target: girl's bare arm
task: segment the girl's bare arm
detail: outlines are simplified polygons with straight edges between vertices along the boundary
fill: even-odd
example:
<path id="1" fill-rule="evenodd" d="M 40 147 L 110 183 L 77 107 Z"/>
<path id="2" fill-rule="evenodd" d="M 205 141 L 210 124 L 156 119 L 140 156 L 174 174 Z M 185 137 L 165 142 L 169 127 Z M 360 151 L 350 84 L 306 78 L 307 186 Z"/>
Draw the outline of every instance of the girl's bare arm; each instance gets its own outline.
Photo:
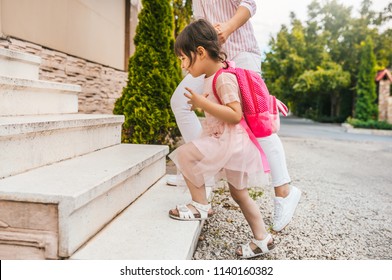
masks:
<path id="1" fill-rule="evenodd" d="M 196 110 L 194 109 L 199 108 L 219 119 L 230 124 L 238 124 L 242 117 L 242 111 L 241 104 L 237 101 L 232 102 L 225 105 L 214 103 L 207 99 L 205 94 L 201 95 L 194 93 L 190 88 L 185 88 L 190 92 L 183 94 L 188 98 L 188 102 L 191 106 L 191 110 Z"/>

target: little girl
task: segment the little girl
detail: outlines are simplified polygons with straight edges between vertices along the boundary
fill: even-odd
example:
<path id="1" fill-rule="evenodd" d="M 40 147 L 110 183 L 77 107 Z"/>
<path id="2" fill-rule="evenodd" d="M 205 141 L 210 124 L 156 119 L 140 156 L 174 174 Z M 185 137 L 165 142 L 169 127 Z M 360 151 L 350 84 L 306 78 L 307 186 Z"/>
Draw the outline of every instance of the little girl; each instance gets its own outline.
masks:
<path id="1" fill-rule="evenodd" d="M 239 205 L 255 237 L 248 244 L 242 245 L 236 250 L 236 254 L 243 258 L 252 258 L 268 252 L 274 248 L 272 236 L 267 232 L 261 214 L 255 201 L 249 197 L 247 188 L 254 185 L 250 182 L 262 182 L 266 180 L 259 151 L 251 141 L 247 133 L 240 124 L 242 117 L 242 112 L 239 94 L 239 89 L 235 75 L 223 72 L 217 79 L 216 88 L 223 105 L 218 102 L 213 93 L 212 84 L 215 73 L 223 67 L 227 67 L 226 56 L 221 50 L 217 34 L 212 25 L 205 20 L 201 19 L 189 24 L 178 36 L 175 45 L 175 51 L 181 62 L 181 67 L 186 70 L 194 77 L 204 75 L 204 95 L 195 94 L 191 88 L 186 88 L 188 92 L 183 94 L 189 99 L 188 103 L 191 110 L 199 108 L 204 111 L 206 118 L 203 124 L 203 133 L 199 138 L 185 144 L 173 152 L 170 157 L 184 177 L 192 198 L 192 202 L 186 205 L 180 205 L 169 211 L 169 216 L 174 219 L 190 221 L 199 220 L 204 220 L 212 216 L 213 212 L 206 196 L 205 182 L 212 178 L 219 179 L 224 178 L 228 183 L 231 195 Z"/>

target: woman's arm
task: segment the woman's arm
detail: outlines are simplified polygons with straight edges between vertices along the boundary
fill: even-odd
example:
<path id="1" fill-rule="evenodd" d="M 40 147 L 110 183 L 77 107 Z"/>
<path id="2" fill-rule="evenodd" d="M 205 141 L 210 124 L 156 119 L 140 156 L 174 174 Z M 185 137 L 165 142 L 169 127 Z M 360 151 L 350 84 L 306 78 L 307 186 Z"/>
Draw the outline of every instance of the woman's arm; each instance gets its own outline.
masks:
<path id="1" fill-rule="evenodd" d="M 222 23 L 216 23 L 214 26 L 218 33 L 219 39 L 222 44 L 227 40 L 230 35 L 244 24 L 253 16 L 256 11 L 256 5 L 255 1 L 251 0 L 242 1 L 236 12 L 232 18 L 226 22 Z"/>

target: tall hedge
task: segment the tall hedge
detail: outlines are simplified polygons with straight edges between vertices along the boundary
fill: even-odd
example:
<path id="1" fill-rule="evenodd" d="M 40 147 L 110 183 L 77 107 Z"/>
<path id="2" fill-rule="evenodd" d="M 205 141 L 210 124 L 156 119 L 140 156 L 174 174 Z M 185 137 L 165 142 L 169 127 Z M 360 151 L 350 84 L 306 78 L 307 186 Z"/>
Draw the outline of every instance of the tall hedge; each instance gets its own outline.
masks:
<path id="1" fill-rule="evenodd" d="M 169 0 L 142 0 L 142 8 L 138 16 L 139 21 L 134 39 L 135 53 L 129 60 L 128 79 L 127 86 L 123 89 L 122 96 L 115 102 L 114 114 L 122 114 L 126 117 L 123 126 L 122 141 L 126 143 L 149 144 L 173 144 L 174 137 L 178 134 L 174 116 L 170 107 L 170 98 L 181 78 L 181 72 L 178 61 L 174 54 L 173 48 L 174 44 L 174 20 L 172 7 Z"/>
<path id="2" fill-rule="evenodd" d="M 370 120 L 377 120 L 377 113 L 378 109 L 376 100 L 377 98 L 375 79 L 376 75 L 376 61 L 373 49 L 373 42 L 371 38 L 367 36 L 366 41 L 362 42 L 361 47 L 359 70 L 358 76 L 358 80 L 356 88 L 356 94 L 357 94 L 355 106 L 355 118 L 365 121 Z"/>

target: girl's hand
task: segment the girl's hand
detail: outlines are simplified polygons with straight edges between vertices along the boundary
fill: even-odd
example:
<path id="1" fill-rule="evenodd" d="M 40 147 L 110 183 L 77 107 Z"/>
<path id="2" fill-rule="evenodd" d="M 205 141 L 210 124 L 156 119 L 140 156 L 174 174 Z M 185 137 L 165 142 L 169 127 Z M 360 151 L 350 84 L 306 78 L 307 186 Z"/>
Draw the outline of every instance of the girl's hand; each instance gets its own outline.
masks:
<path id="1" fill-rule="evenodd" d="M 200 94 L 194 93 L 194 91 L 189 88 L 186 87 L 185 89 L 190 93 L 184 93 L 185 97 L 187 97 L 189 100 L 186 102 L 191 105 L 190 110 L 195 110 L 199 108 L 202 109 L 204 109 L 204 104 L 205 106 L 206 102 L 210 102 L 207 99 L 208 93 Z"/>
<path id="2" fill-rule="evenodd" d="M 183 95 L 189 99 L 187 103 L 191 105 L 190 110 L 195 110 L 199 108 L 213 116 L 225 122 L 232 124 L 237 124 L 241 121 L 242 115 L 242 110 L 240 102 L 236 101 L 223 105 L 213 102 L 207 99 L 208 93 L 200 94 L 194 93 L 190 88 L 184 88 L 190 92 Z"/>

